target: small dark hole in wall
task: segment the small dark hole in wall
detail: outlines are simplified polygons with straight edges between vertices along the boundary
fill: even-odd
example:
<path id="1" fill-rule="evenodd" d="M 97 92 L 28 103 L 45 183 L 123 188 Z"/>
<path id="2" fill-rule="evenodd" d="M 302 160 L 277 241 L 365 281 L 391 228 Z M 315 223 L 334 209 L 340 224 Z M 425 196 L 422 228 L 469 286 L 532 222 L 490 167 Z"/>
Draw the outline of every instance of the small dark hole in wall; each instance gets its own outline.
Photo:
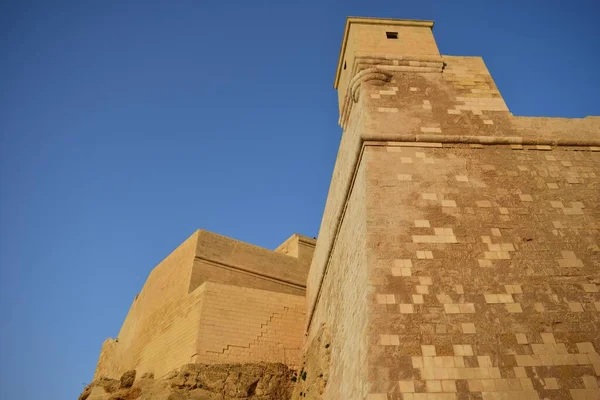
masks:
<path id="1" fill-rule="evenodd" d="M 343 69 L 345 70 L 346 68 L 346 62 L 344 61 Z"/>
<path id="2" fill-rule="evenodd" d="M 386 37 L 389 39 L 398 39 L 398 32 L 386 32 Z"/>
<path id="3" fill-rule="evenodd" d="M 248 396 L 254 396 L 256 393 L 256 386 L 257 388 L 258 381 L 254 381 L 248 388 L 247 393 Z"/>

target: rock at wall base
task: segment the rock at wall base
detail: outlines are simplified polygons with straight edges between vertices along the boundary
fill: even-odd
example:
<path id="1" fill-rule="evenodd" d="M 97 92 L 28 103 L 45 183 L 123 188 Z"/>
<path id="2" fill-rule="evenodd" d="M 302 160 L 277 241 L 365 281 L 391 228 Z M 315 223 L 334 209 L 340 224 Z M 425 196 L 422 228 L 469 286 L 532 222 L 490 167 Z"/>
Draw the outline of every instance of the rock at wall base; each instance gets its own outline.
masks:
<path id="1" fill-rule="evenodd" d="M 215 365 L 197 364 L 191 364 L 185 365 L 161 379 L 153 379 L 146 373 L 141 379 L 135 382 L 135 371 L 129 371 L 123 375 L 120 381 L 101 378 L 88 385 L 80 395 L 79 400 L 238 400 L 290 400 L 292 391 L 294 372 L 283 364 L 259 363 L 251 364 L 219 364 Z"/>

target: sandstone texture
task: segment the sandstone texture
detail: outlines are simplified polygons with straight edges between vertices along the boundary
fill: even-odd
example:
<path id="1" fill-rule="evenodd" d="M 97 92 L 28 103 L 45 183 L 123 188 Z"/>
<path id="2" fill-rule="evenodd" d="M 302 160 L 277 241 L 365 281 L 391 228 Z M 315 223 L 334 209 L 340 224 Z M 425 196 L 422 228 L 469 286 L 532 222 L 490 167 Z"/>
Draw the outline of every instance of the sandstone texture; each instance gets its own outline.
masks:
<path id="1" fill-rule="evenodd" d="M 320 328 L 317 336 L 310 344 L 304 355 L 301 367 L 295 379 L 296 381 L 292 396 L 292 400 L 317 400 L 322 398 L 329 379 L 331 354 L 331 333 L 324 323 Z"/>
<path id="2" fill-rule="evenodd" d="M 120 382 L 120 388 L 130 388 L 133 384 L 135 380 L 136 375 L 136 371 L 134 370 L 133 370 L 125 372 L 121 377 Z"/>
<path id="3" fill-rule="evenodd" d="M 283 364 L 256 363 L 258 364 L 221 364 L 217 365 L 197 364 L 188 364 L 160 379 L 155 379 L 150 375 L 143 376 L 135 381 L 135 371 L 129 371 L 123 374 L 120 380 L 103 378 L 97 379 L 87 386 L 80 396 L 79 400 L 230 400 L 236 399 L 259 400 L 281 400 L 290 399 L 296 373 Z"/>
<path id="4" fill-rule="evenodd" d="M 138 374 L 154 373 L 158 378 L 187 363 L 241 363 L 252 362 L 283 363 L 293 368 L 300 363 L 305 315 L 305 285 L 315 240 L 295 233 L 273 251 L 209 232 L 198 230 L 152 270 L 140 293 L 135 297 L 117 339 L 107 339 L 103 345 L 94 377 L 117 379 L 127 370 L 136 370 Z"/>

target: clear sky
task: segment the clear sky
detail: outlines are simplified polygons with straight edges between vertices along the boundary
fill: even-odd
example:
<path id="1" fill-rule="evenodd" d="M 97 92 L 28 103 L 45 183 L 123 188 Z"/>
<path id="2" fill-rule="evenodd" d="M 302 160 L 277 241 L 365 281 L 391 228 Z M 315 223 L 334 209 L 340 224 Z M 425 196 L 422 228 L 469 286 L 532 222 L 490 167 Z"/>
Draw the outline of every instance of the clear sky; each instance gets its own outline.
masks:
<path id="1" fill-rule="evenodd" d="M 581 117 L 600 114 L 600 44 L 599 3 L 592 1 L 329 1 L 325 0 L 283 1 L 0 1 L 0 310 L 0 399 L 74 399 L 92 376 L 103 339 L 116 336 L 129 307 L 152 267 L 199 227 L 272 249 L 294 232 L 316 237 L 340 137 L 333 80 L 346 15 L 436 20 L 434 31 L 442 54 L 483 56 L 511 111 L 517 115 Z"/>

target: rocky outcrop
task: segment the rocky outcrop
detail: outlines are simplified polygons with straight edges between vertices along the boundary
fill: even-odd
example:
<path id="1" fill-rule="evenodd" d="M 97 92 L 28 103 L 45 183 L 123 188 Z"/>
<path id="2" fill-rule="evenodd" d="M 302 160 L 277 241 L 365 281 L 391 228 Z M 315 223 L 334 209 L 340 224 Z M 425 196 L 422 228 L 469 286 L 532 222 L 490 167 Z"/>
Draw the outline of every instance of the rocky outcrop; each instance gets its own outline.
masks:
<path id="1" fill-rule="evenodd" d="M 87 386 L 80 396 L 79 400 L 238 400 L 285 400 L 291 398 L 295 375 L 293 371 L 283 364 L 257 363 L 255 364 L 220 364 L 216 365 L 196 364 L 188 364 L 160 379 L 154 379 L 151 374 L 145 374 L 139 379 L 135 381 L 135 371 L 128 371 L 118 380 L 102 378 L 96 380 Z"/>
<path id="2" fill-rule="evenodd" d="M 132 387 L 135 380 L 136 375 L 136 371 L 134 370 L 133 370 L 125 372 L 121 377 L 120 382 L 120 388 L 126 389 Z"/>

